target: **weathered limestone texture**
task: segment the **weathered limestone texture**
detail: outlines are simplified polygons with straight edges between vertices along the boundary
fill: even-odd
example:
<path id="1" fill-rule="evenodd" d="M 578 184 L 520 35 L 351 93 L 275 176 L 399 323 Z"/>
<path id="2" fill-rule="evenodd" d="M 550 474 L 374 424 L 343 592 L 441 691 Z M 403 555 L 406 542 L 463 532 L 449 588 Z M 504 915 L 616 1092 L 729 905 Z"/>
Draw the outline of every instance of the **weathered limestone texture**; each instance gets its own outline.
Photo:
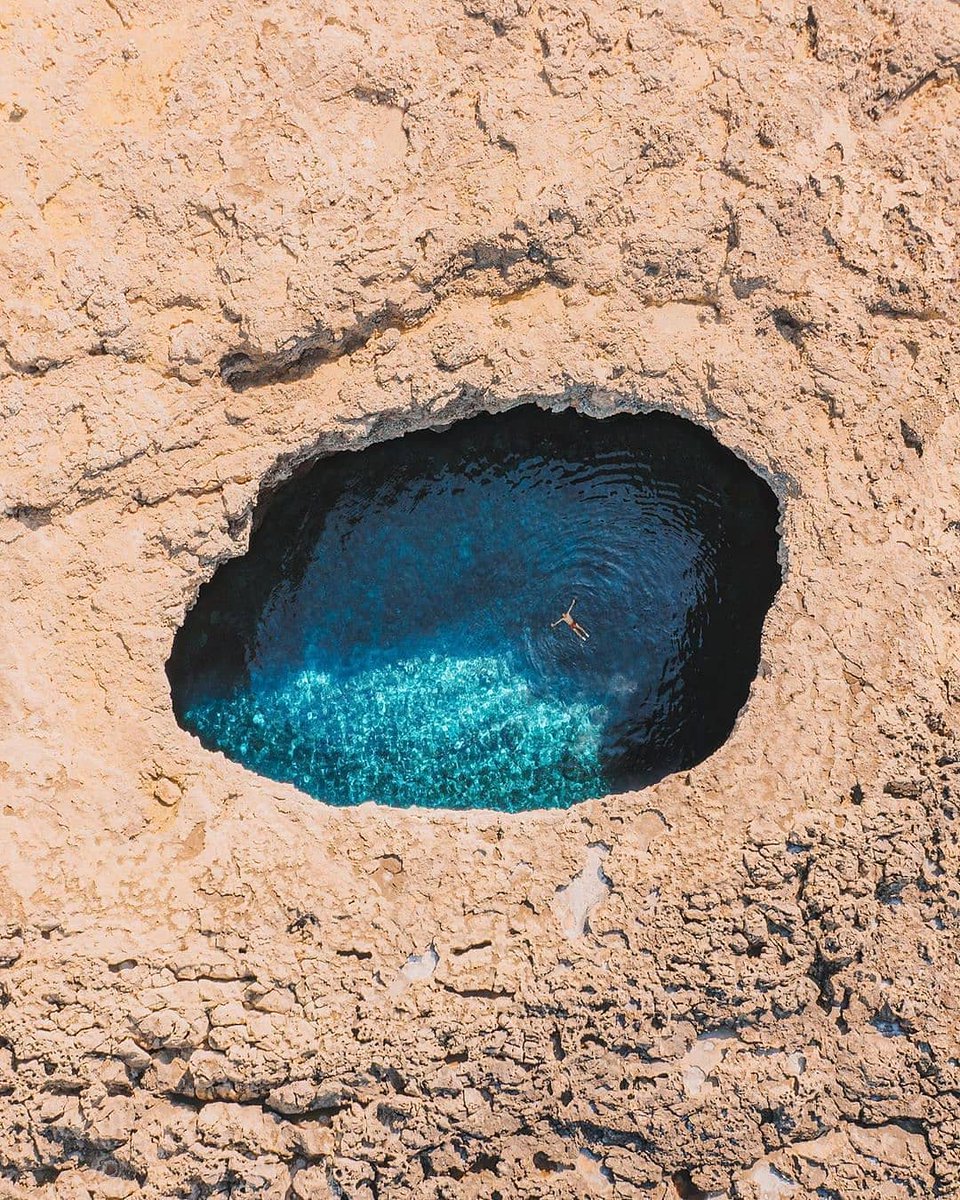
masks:
<path id="1" fill-rule="evenodd" d="M 960 1196 L 960 818 L 960 429 L 956 236 L 960 210 L 960 6 L 950 0 L 546 0 L 296 0 L 14 0 L 0 17 L 0 1196 L 22 1197 L 510 1198 L 588 1197 L 866 1200 Z M 689 415 L 765 472 L 782 497 L 785 581 L 766 626 L 760 675 L 731 740 L 701 767 L 647 790 L 536 816 L 331 809 L 205 751 L 174 723 L 164 666 L 176 627 L 216 563 L 244 552 L 259 491 L 317 454 L 530 399 L 596 414 L 655 406 Z"/>

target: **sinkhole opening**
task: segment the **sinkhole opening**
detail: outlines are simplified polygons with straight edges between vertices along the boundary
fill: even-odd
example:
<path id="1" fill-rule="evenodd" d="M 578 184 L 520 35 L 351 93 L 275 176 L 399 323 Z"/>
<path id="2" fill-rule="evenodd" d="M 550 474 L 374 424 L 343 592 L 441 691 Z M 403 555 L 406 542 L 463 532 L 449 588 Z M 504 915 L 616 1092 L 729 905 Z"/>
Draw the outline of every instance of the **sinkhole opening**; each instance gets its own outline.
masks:
<path id="1" fill-rule="evenodd" d="M 698 425 L 664 413 L 594 418 L 527 405 L 320 459 L 262 501 L 247 554 L 223 564 L 203 587 L 176 638 L 167 667 L 176 718 L 205 745 L 273 780 L 288 782 L 327 803 L 521 810 L 559 807 L 648 784 L 704 760 L 728 738 L 757 670 L 763 621 L 780 583 L 777 498 L 766 482 Z"/>

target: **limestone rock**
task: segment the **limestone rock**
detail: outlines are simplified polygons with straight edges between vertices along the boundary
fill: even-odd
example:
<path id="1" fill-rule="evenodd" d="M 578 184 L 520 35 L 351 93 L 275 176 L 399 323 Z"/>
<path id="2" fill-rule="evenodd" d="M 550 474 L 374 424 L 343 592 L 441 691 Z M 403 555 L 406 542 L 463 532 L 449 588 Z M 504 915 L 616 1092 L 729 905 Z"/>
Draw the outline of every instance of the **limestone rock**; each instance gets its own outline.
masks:
<path id="1" fill-rule="evenodd" d="M 20 0 L 0 24 L 0 1074 L 0 1176 L 11 1195 L 38 1197 L 526 1197 L 950 1197 L 960 1190 L 958 731 L 960 727 L 960 435 L 956 215 L 960 208 L 960 7 L 948 0 L 578 3 L 501 0 L 249 5 L 133 0 L 81 5 Z M 600 416 L 658 406 L 699 421 L 769 478 L 781 500 L 785 581 L 765 625 L 759 676 L 731 738 L 709 761 L 644 791 L 526 816 L 329 808 L 205 751 L 175 723 L 164 667 L 175 632 L 204 578 L 246 548 L 258 495 L 318 455 L 531 400 Z"/>

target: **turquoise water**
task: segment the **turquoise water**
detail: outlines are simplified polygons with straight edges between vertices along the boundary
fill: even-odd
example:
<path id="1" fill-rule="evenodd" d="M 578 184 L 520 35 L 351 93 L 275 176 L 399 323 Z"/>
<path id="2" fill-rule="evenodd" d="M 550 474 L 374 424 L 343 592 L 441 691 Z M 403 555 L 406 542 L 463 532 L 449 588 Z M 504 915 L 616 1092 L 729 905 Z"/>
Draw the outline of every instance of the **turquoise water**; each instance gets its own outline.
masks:
<path id="1" fill-rule="evenodd" d="M 223 566 L 203 589 L 177 638 L 168 668 L 177 718 L 204 743 L 268 777 L 292 783 L 319 799 L 341 805 L 373 800 L 392 805 L 519 810 L 561 806 L 650 781 L 699 761 L 719 746 L 730 731 L 756 669 L 762 620 L 779 583 L 775 500 L 767 485 L 700 428 L 663 414 L 597 420 L 525 406 L 502 416 L 474 418 L 441 433 L 419 433 L 358 452 L 333 455 L 289 483 L 265 505 L 248 554 Z M 591 635 L 583 641 L 564 625 L 550 627 L 576 596 L 574 615 Z"/>

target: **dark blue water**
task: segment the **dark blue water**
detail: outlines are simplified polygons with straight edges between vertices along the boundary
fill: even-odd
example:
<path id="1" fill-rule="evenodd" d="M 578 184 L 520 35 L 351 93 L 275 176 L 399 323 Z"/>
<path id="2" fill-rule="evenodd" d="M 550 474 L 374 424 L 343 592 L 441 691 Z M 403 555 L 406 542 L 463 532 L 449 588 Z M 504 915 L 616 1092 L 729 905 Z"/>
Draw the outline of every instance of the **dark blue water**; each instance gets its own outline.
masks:
<path id="1" fill-rule="evenodd" d="M 524 406 L 504 415 L 476 417 L 441 433 L 426 432 L 323 459 L 264 503 L 248 554 L 222 566 L 204 588 L 177 637 L 168 667 L 177 717 L 205 746 L 335 805 L 375 800 L 390 805 L 520 810 L 560 806 L 649 782 L 703 760 L 727 738 L 756 671 L 762 622 L 779 584 L 776 498 L 765 483 L 704 430 L 665 414 L 594 419 Z M 573 614 L 591 636 L 583 641 L 564 625 L 550 627 L 575 597 Z"/>

